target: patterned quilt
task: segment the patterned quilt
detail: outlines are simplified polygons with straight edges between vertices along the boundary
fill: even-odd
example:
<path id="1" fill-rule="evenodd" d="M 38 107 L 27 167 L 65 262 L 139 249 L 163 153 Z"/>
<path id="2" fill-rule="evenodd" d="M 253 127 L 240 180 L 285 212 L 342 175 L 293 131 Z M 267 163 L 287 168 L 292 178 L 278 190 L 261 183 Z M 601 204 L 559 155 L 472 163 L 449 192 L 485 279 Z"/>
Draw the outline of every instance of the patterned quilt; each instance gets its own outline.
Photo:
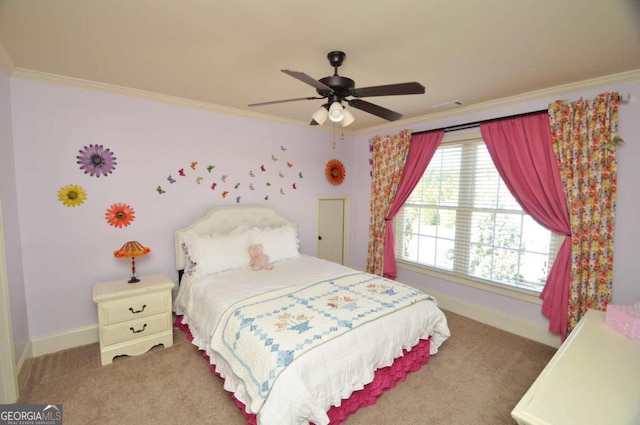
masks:
<path id="1" fill-rule="evenodd" d="M 222 356 L 230 365 L 235 375 L 242 379 L 252 400 L 251 407 L 253 411 L 258 411 L 269 393 L 280 372 L 292 362 L 309 350 L 369 322 L 420 301 L 433 300 L 430 296 L 412 287 L 377 276 L 364 273 L 352 273 L 310 284 L 269 292 L 255 296 L 234 305 L 225 311 L 212 335 L 211 348 Z"/>

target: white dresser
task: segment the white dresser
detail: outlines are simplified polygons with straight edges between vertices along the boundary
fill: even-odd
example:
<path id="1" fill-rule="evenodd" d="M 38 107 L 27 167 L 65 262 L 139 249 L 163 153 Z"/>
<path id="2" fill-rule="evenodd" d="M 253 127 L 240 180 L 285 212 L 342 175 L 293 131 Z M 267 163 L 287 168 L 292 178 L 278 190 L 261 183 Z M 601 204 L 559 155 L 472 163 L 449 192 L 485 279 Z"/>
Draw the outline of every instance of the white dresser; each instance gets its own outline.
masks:
<path id="1" fill-rule="evenodd" d="M 605 313 L 597 310 L 589 310 L 582 319 L 514 409 L 511 416 L 521 425 L 640 425 L 640 340 L 632 340 L 605 324 Z"/>
<path id="2" fill-rule="evenodd" d="M 125 279 L 100 283 L 93 285 L 93 300 L 97 305 L 98 309 L 101 363 L 105 365 L 110 364 L 115 356 L 124 355 L 134 356 L 142 354 L 157 345 L 162 344 L 166 347 L 173 345 L 172 308 L 172 291 L 175 285 L 173 281 L 165 274 L 140 277 L 140 282 L 131 284 Z"/>

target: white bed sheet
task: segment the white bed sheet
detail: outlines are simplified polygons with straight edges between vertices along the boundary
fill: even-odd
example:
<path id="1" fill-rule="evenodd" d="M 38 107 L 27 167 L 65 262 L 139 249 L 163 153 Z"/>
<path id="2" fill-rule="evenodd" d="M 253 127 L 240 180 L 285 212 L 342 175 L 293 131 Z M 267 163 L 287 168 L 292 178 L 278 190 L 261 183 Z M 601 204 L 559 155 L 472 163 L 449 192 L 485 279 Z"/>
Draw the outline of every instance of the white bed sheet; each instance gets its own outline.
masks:
<path id="1" fill-rule="evenodd" d="M 310 421 L 318 425 L 328 424 L 326 412 L 331 406 L 338 406 L 354 392 L 373 380 L 375 370 L 392 364 L 394 359 L 402 355 L 402 349 L 410 349 L 422 339 L 431 338 L 430 351 L 433 355 L 450 334 L 445 317 L 434 300 L 418 303 L 375 321 L 361 326 L 355 330 L 311 350 L 293 362 L 280 374 L 266 400 L 259 412 L 247 412 L 257 414 L 258 425 L 275 425 L 306 424 Z M 222 313 L 236 302 L 258 293 L 312 283 L 335 276 L 353 272 L 351 268 L 309 256 L 303 256 L 298 259 L 282 261 L 274 264 L 274 269 L 269 271 L 237 270 L 200 277 L 186 276 L 182 280 L 177 298 L 174 303 L 174 311 L 183 317 L 183 322 L 188 325 L 194 338 L 193 344 L 206 352 L 217 371 L 225 380 L 224 387 L 246 406 L 252 405 L 250 398 L 245 390 L 243 382 L 236 377 L 227 363 L 210 345 L 211 336 Z M 389 338 L 379 338 L 383 333 Z M 353 346 L 354 350 L 344 350 Z M 327 375 L 326 370 L 333 371 Z"/>

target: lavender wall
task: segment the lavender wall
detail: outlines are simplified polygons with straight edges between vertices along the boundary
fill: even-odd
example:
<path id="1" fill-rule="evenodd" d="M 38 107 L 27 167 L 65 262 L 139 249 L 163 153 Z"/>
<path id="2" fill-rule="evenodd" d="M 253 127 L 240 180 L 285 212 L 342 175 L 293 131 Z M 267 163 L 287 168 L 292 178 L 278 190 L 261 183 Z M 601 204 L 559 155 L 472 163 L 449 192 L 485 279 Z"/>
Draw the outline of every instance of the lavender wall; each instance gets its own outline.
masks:
<path id="1" fill-rule="evenodd" d="M 638 242 L 640 238 L 640 222 L 637 215 L 640 210 L 640 166 L 640 120 L 640 80 L 567 94 L 553 95 L 539 100 L 523 102 L 513 106 L 488 109 L 481 112 L 471 113 L 445 119 L 433 120 L 388 130 L 381 134 L 395 134 L 403 128 L 409 128 L 415 132 L 544 109 L 552 102 L 559 99 L 576 100 L 581 97 L 588 99 L 609 91 L 618 91 L 621 95 L 632 94 L 632 99 L 629 104 L 621 104 L 619 110 L 619 132 L 626 142 L 619 148 L 618 193 L 614 247 L 615 252 L 614 267 L 613 303 L 628 305 L 640 301 L 640 262 L 638 258 Z M 466 302 L 478 305 L 547 326 L 547 320 L 541 314 L 539 305 L 491 293 L 441 279 L 420 274 L 407 270 L 399 269 L 398 280 Z M 355 137 L 353 167 L 358 185 L 353 187 L 352 209 L 354 218 L 368 214 L 370 198 L 368 152 L 368 140 L 375 134 L 363 134 Z M 354 220 L 351 259 L 354 267 L 365 269 L 368 235 L 368 222 Z"/>
<path id="2" fill-rule="evenodd" d="M 370 189 L 368 141 L 374 133 L 345 137 L 332 149 L 334 135 L 328 131 L 267 122 L 167 104 L 14 78 L 11 82 L 11 102 L 0 105 L 1 110 L 11 108 L 13 133 L 2 132 L 3 205 L 7 196 L 18 204 L 5 213 L 5 228 L 8 216 L 12 227 L 6 238 L 13 245 L 22 246 L 22 255 L 11 262 L 24 266 L 13 272 L 12 301 L 19 306 L 11 313 L 18 336 L 23 339 L 28 316 L 30 339 L 97 323 L 96 309 L 90 297 L 93 283 L 129 276 L 129 262 L 113 258 L 112 252 L 128 240 L 139 240 L 154 251 L 137 261 L 139 275 L 164 272 L 174 277 L 173 232 L 216 206 L 239 205 L 270 205 L 299 223 L 303 253 L 315 254 L 316 196 L 344 194 L 352 198 L 351 266 L 364 269 L 366 262 Z M 620 147 L 614 295 L 614 303 L 627 304 L 640 300 L 640 264 L 635 246 L 640 234 L 636 213 L 640 208 L 637 184 L 640 179 L 640 123 L 634 117 L 640 116 L 640 80 L 608 87 L 549 97 L 543 99 L 385 130 L 388 135 L 407 127 L 417 131 L 542 109 L 556 99 L 588 98 L 611 89 L 636 96 L 632 103 L 620 106 L 620 132 L 626 143 Z M 401 269 L 398 280 L 519 318 L 547 324 L 536 305 Z M 80 149 L 90 144 L 99 144 L 114 151 L 118 163 L 112 175 L 96 178 L 83 173 L 75 161 Z M 129 226 L 119 229 L 109 225 L 103 215 L 113 203 L 127 203 L 135 209 L 136 220 Z M 57 198 L 58 189 L 69 184 L 80 185 L 89 196 L 83 205 L 73 208 L 64 206 Z M 324 178 L 324 164 L 333 157 L 342 160 L 347 168 L 347 180 L 341 187 L 330 186 Z M 5 158 L 6 140 L 13 141 L 15 173 Z M 6 76 L 0 75 L 0 95 L 6 94 Z M 216 166 L 209 174 L 207 165 Z"/>
<path id="3" fill-rule="evenodd" d="M 342 186 L 331 186 L 324 177 L 324 166 L 329 159 L 338 158 L 350 169 L 352 150 L 347 140 L 338 142 L 333 150 L 333 132 L 249 119 L 180 106 L 32 81 L 16 79 L 12 81 L 12 103 L 18 203 L 30 337 L 34 338 L 98 323 L 96 309 L 92 299 L 92 286 L 95 282 L 130 277 L 130 261 L 115 259 L 112 253 L 126 241 L 137 240 L 152 249 L 152 253 L 136 261 L 138 275 L 164 272 L 175 278 L 174 232 L 214 207 L 236 205 L 269 205 L 299 223 L 302 253 L 315 254 L 316 200 L 317 195 L 350 194 L 352 179 L 348 178 Z M 76 161 L 79 150 L 90 144 L 98 144 L 110 149 L 118 160 L 113 174 L 97 178 L 83 173 Z M 105 212 L 113 203 L 126 203 L 135 210 L 135 220 L 127 227 L 117 228 L 106 223 Z M 80 185 L 88 194 L 85 203 L 73 208 L 65 206 L 58 200 L 58 189 L 70 184 Z"/>
<path id="4" fill-rule="evenodd" d="M 14 160 L 14 142 L 12 133 L 11 112 L 10 79 L 2 67 L 0 67 L 0 199 L 2 203 L 2 213 L 3 227 L 2 232 L 4 237 L 5 255 L 9 301 L 11 307 L 12 331 L 16 362 L 19 360 L 29 340 L 28 320 L 25 293 L 25 283 L 23 277 L 21 243 L 17 202 L 17 196 Z"/>

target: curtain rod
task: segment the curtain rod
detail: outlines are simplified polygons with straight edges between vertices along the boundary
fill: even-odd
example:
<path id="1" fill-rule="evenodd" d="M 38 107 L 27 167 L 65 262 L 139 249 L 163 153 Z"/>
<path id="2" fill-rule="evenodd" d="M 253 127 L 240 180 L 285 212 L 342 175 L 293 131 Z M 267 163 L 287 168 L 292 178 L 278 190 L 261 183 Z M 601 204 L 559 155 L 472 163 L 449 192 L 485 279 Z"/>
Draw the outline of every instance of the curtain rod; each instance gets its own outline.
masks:
<path id="1" fill-rule="evenodd" d="M 548 112 L 548 109 L 542 109 L 544 110 L 539 110 L 506 116 L 477 121 L 456 125 L 427 130 L 420 131 L 416 132 L 412 132 L 412 134 L 419 134 L 438 131 L 444 131 L 445 133 L 453 131 L 457 131 L 462 130 L 479 127 L 481 124 L 494 121 L 531 115 Z M 630 93 L 625 96 L 618 95 L 618 99 L 620 103 L 629 103 L 630 97 Z"/>
<path id="2" fill-rule="evenodd" d="M 544 109 L 546 110 L 541 110 L 512 115 L 472 122 L 450 126 L 416 132 L 412 132 L 412 135 L 417 134 L 439 131 L 450 132 L 479 127 L 481 124 L 485 123 L 499 120 L 525 116 L 548 112 L 548 110 Z"/>

